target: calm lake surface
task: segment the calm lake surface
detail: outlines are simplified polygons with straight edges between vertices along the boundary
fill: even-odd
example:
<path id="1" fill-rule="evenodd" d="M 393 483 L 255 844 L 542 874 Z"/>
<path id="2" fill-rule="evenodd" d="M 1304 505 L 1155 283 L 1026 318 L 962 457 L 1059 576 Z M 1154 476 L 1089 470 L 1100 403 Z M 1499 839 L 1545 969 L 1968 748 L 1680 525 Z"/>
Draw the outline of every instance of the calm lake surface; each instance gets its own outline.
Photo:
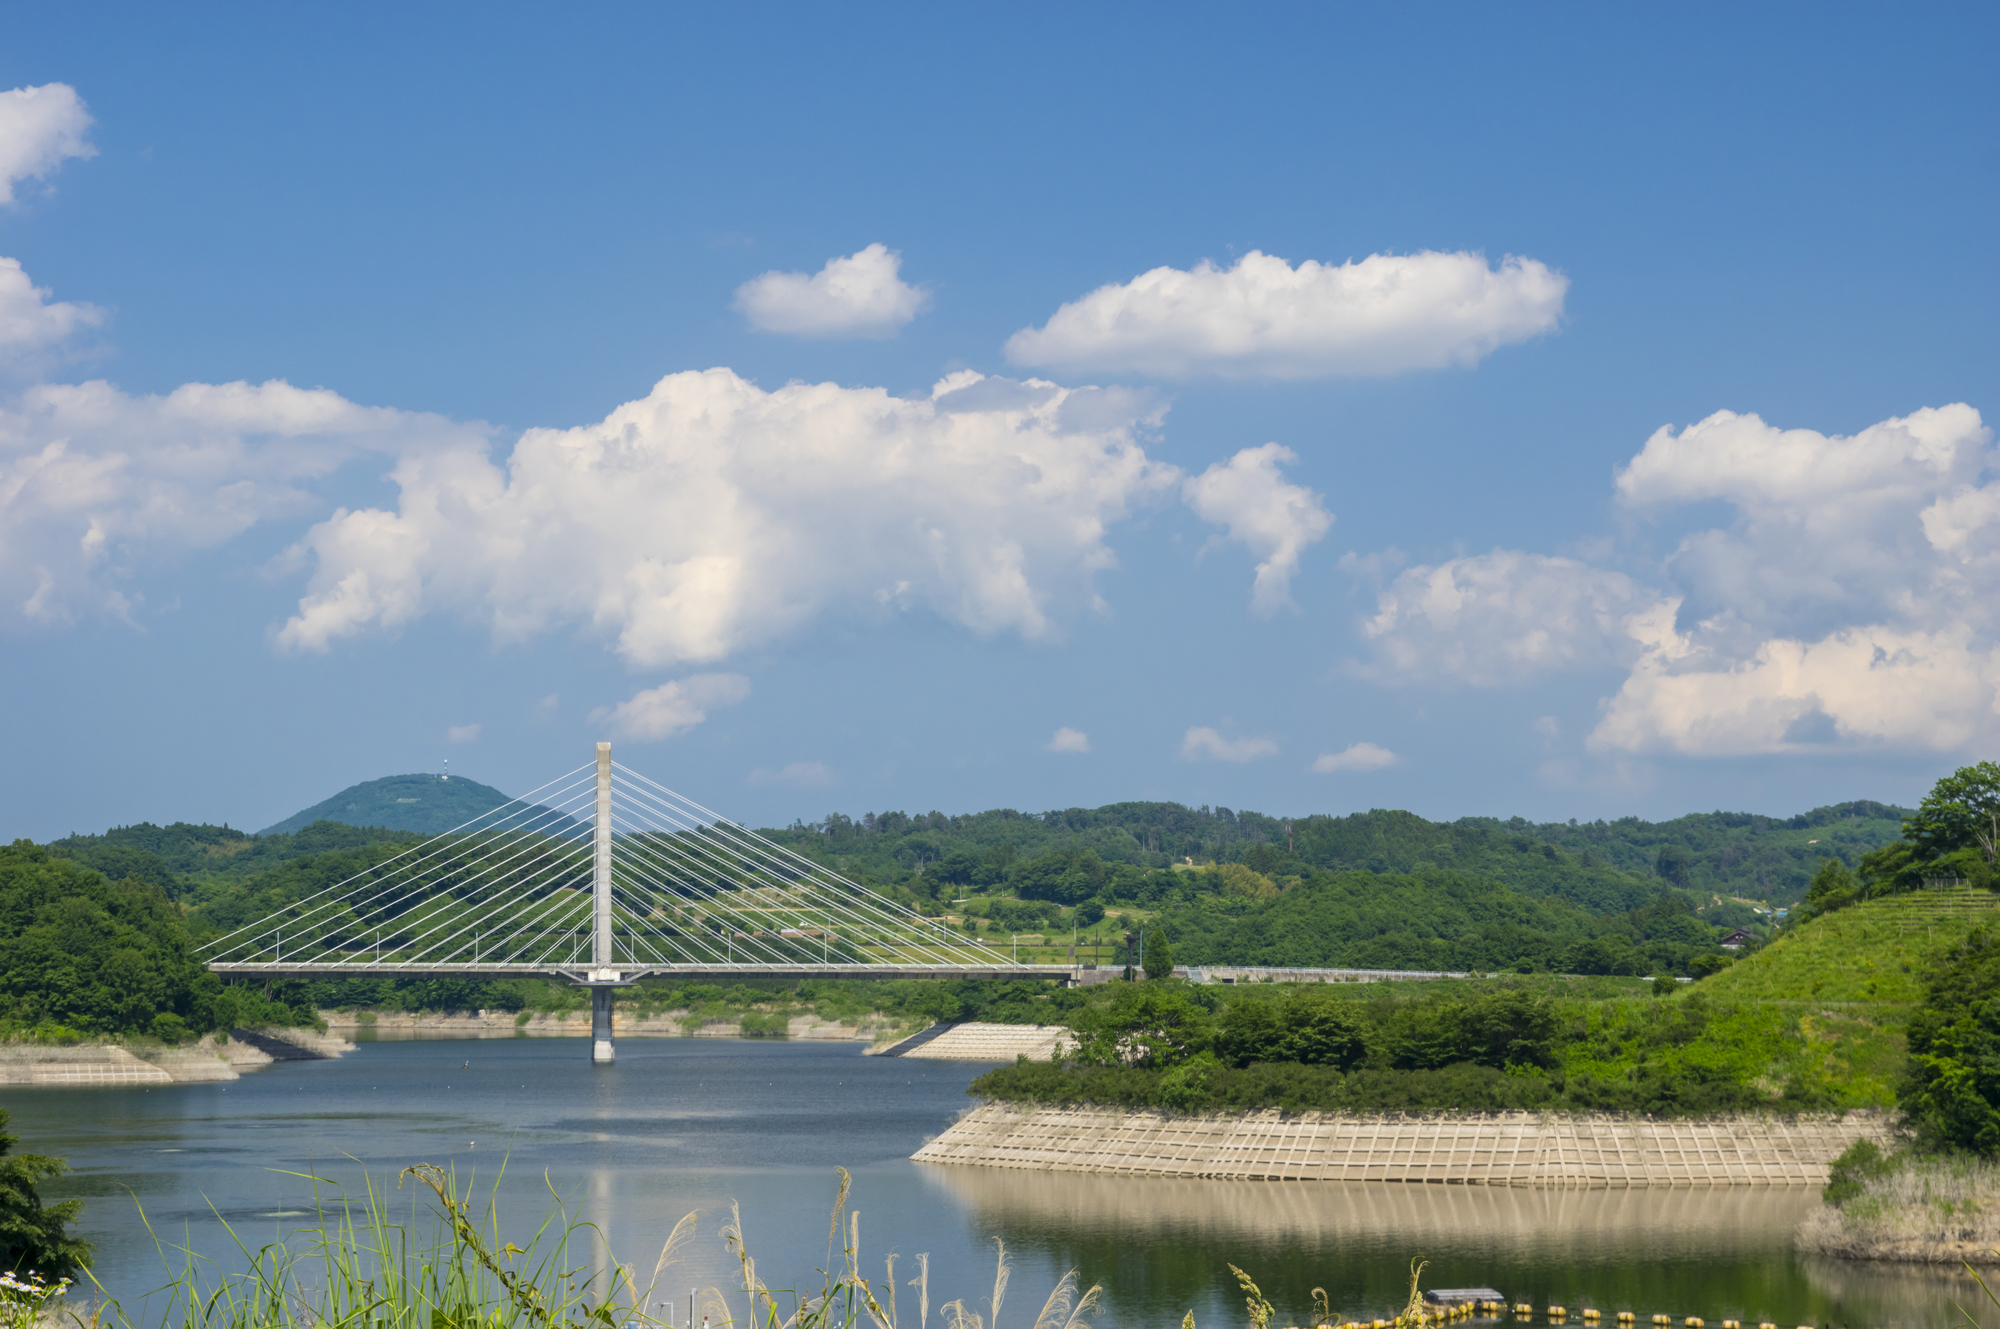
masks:
<path id="1" fill-rule="evenodd" d="M 505 1236 L 531 1234 L 558 1196 L 606 1232 L 619 1259 L 649 1270 L 675 1221 L 699 1210 L 700 1237 L 666 1279 L 682 1325 L 690 1286 L 728 1285 L 735 1271 L 715 1233 L 737 1201 L 760 1274 L 774 1287 L 805 1283 L 824 1262 L 836 1166 L 852 1171 L 866 1266 L 879 1281 L 884 1255 L 899 1254 L 898 1281 L 914 1276 L 916 1253 L 931 1255 L 931 1309 L 957 1296 L 985 1315 L 998 1237 L 1016 1264 L 999 1325 L 1026 1328 L 1063 1270 L 1105 1287 L 1104 1325 L 1175 1329 L 1189 1308 L 1207 1329 L 1243 1323 L 1242 1303 L 1225 1264 L 1249 1270 L 1279 1309 L 1279 1324 L 1304 1323 L 1314 1287 L 1325 1287 L 1338 1314 L 1372 1318 L 1401 1306 L 1412 1256 L 1429 1260 L 1425 1286 L 1491 1286 L 1520 1301 L 1602 1309 L 1722 1319 L 1883 1329 L 1958 1323 L 1951 1300 L 1972 1306 L 1970 1282 L 1950 1274 L 1799 1259 L 1790 1234 L 1817 1194 L 1793 1189 L 1558 1191 L 1406 1185 L 1330 1185 L 1125 1179 L 916 1165 L 907 1156 L 969 1104 L 963 1089 L 984 1065 L 863 1057 L 858 1044 L 630 1038 L 619 1042 L 617 1066 L 594 1070 L 584 1038 L 374 1042 L 339 1060 L 282 1064 L 229 1083 L 152 1089 L 0 1090 L 23 1150 L 67 1156 L 75 1172 L 50 1192 L 87 1200 L 81 1231 L 98 1245 L 97 1276 L 129 1306 L 182 1263 L 154 1246 L 138 1209 L 169 1246 L 187 1245 L 228 1270 L 238 1264 L 223 1219 L 252 1247 L 297 1228 L 313 1208 L 312 1173 L 325 1194 L 359 1194 L 367 1177 L 393 1190 L 399 1168 L 433 1161 L 499 1189 Z M 405 1186 L 398 1199 L 405 1212 L 421 1198 Z"/>

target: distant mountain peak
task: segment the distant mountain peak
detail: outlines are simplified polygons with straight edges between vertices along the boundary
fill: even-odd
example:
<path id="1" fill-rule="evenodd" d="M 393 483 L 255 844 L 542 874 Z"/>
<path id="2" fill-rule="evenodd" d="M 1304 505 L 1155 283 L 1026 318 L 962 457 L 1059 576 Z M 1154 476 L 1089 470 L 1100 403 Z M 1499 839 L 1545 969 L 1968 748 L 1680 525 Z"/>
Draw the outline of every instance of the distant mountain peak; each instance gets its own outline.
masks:
<path id="1" fill-rule="evenodd" d="M 258 832 L 262 835 L 296 832 L 322 819 L 354 826 L 434 834 L 446 831 L 512 800 L 501 791 L 461 776 L 453 778 L 431 772 L 390 776 L 358 784 Z"/>

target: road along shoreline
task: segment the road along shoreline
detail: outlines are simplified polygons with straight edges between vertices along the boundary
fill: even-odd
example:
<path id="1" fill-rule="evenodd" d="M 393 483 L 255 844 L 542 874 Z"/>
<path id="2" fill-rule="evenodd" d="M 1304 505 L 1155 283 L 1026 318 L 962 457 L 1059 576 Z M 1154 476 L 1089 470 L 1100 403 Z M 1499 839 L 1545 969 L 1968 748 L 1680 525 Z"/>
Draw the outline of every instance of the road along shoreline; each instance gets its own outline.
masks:
<path id="1" fill-rule="evenodd" d="M 1310 1113 L 1287 1116 L 1275 1110 L 1236 1114 L 1180 1115 L 1158 1111 L 988 1103 L 973 1109 L 911 1156 L 919 1162 L 1053 1171 L 1216 1179 L 1409 1182 L 1538 1187 L 1824 1185 L 1830 1162 L 1858 1138 L 1888 1141 L 1888 1118 L 1877 1111 L 1808 1116 L 1738 1115 L 1674 1121 L 1600 1114 L 1511 1113 L 1374 1116 Z"/>

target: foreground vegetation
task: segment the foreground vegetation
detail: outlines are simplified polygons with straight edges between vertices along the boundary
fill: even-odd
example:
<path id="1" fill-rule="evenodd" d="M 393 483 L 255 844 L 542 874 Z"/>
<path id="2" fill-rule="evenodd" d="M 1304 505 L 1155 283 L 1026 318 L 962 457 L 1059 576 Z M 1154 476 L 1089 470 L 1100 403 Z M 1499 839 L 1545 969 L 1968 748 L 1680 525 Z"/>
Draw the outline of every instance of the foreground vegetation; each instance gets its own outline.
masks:
<path id="1" fill-rule="evenodd" d="M 1837 1159 L 1823 1197 L 1825 1205 L 1801 1230 L 1799 1241 L 1806 1250 L 1849 1257 L 1921 1261 L 2000 1260 L 2000 944 L 1989 929 L 1980 928 L 1933 958 L 1923 973 L 1923 999 L 1908 1026 L 1909 1055 L 1901 1087 L 1903 1132 L 1898 1147 L 1887 1154 L 1872 1142 L 1860 1142 Z"/>

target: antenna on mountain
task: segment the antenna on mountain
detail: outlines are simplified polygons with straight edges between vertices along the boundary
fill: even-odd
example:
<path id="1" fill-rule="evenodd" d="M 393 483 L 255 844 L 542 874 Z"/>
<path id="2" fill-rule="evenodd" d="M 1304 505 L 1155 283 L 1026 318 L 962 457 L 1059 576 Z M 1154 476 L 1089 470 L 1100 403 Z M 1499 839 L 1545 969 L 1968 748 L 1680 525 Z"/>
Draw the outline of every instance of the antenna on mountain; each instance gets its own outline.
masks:
<path id="1" fill-rule="evenodd" d="M 444 770 L 441 776 L 441 782 L 448 781 L 449 776 L 448 771 L 449 760 L 448 757 L 444 759 Z"/>

